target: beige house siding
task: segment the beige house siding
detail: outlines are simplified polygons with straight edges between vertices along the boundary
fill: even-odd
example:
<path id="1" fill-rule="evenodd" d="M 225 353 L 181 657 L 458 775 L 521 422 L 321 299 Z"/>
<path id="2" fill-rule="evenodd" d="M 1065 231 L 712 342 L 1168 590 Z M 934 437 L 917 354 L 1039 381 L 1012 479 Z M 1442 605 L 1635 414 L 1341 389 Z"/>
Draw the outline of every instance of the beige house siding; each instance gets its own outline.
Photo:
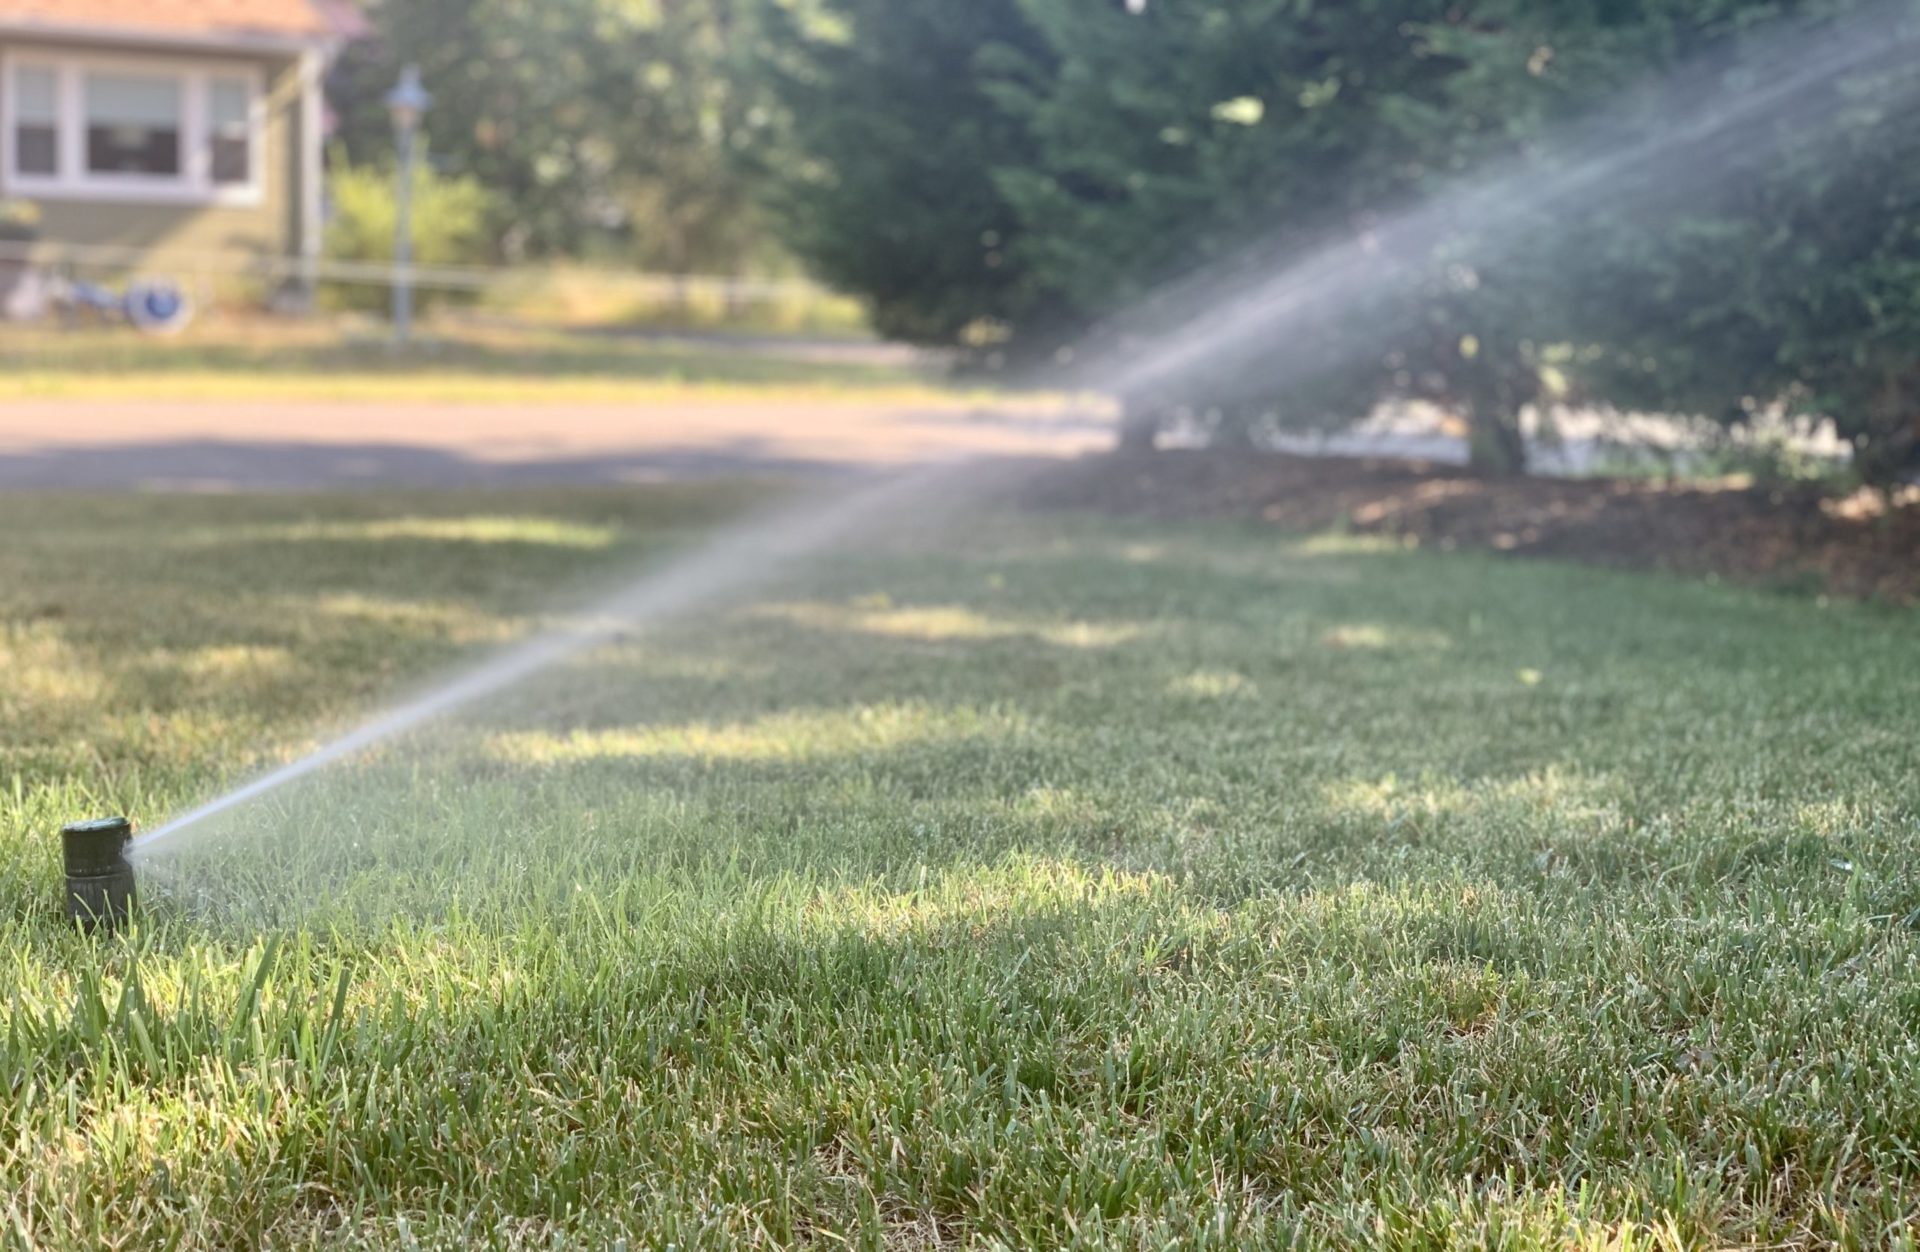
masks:
<path id="1" fill-rule="evenodd" d="M 67 195 L 41 200 L 8 191 L 0 177 L 0 197 L 32 204 L 38 209 L 39 254 L 50 257 L 67 248 L 138 249 L 145 264 L 192 270 L 230 270 L 236 261 L 298 256 L 301 242 L 302 175 L 301 144 L 302 79 L 297 54 L 237 54 L 212 51 L 177 52 L 140 45 L 76 44 L 0 35 L 0 54 L 71 55 L 82 58 L 109 56 L 164 67 L 260 68 L 265 74 L 261 196 L 258 205 L 169 204 L 127 199 L 90 199 Z M 0 92 L 0 126 L 10 124 L 3 111 L 11 105 Z"/>

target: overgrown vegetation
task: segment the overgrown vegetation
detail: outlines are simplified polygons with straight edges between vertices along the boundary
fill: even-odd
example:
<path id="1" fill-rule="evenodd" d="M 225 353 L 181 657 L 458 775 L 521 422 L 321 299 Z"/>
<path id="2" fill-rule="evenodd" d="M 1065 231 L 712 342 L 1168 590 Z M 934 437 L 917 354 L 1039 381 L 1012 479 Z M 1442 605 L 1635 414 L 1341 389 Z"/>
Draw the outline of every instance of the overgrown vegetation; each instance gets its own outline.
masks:
<path id="1" fill-rule="evenodd" d="M 1911 615 L 1674 581 L 1236 528 L 995 515 L 946 538 L 879 538 L 728 613 L 611 647 L 545 690 L 277 805 L 176 895 L 155 875 L 138 934 L 88 941 L 58 922 L 55 832 L 63 820 L 123 808 L 152 823 L 468 651 L 551 622 L 555 588 L 681 544 L 765 492 L 750 485 L 550 494 L 0 500 L 0 951 L 0 1239 L 15 1245 L 396 1246 L 1072 1246 L 1909 1246 L 1920 1203 L 1910 1130 L 1920 1119 L 1920 783 L 1910 766 L 1920 695 Z"/>

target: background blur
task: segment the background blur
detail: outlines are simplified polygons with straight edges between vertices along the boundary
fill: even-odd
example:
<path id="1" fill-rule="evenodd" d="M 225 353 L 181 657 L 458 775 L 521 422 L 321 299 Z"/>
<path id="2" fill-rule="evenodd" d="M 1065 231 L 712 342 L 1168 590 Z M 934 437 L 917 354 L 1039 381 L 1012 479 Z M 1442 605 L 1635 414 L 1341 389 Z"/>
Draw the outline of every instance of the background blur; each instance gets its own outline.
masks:
<path id="1" fill-rule="evenodd" d="M 1917 184 L 1902 48 L 1912 23 L 1902 6 L 1697 0 L 1594 5 L 1404 0 L 1320 9 L 1267 0 L 1235 4 L 986 0 L 960 7 L 916 0 L 263 0 L 158 9 L 121 0 L 0 0 L 8 141 L 0 218 L 0 291 L 9 371 L 61 375 L 75 352 L 105 367 L 172 372 L 249 360 L 270 371 L 385 338 L 397 279 L 430 332 L 414 357 L 376 364 L 390 374 L 519 345 L 529 371 L 618 371 L 577 332 L 724 332 L 728 342 L 669 341 L 699 374 L 716 346 L 767 378 L 767 359 L 965 374 L 973 385 L 1055 386 L 1090 336 L 1166 332 L 1138 309 L 1196 317 L 1235 267 L 1279 264 L 1493 172 L 1516 188 L 1577 163 L 1596 139 L 1622 144 L 1704 117 L 1771 75 L 1815 68 L 1824 37 L 1873 21 L 1880 56 L 1856 56 L 1717 136 L 1680 199 L 1650 194 L 1646 169 L 1597 180 L 1524 247 L 1492 246 L 1470 216 L 1425 239 L 1394 294 L 1364 316 L 1377 343 L 1317 372 L 1275 365 L 1282 327 L 1204 371 L 1118 394 L 1132 440 L 1414 455 L 1499 472 L 1751 475 L 1897 488 L 1915 474 Z M 164 353 L 58 335 L 126 315 L 128 285 L 159 278 L 193 304 L 192 328 Z M 410 66 L 426 96 L 397 111 L 395 89 Z M 394 262 L 402 197 L 411 256 Z M 878 336 L 919 352 L 859 351 Z"/>

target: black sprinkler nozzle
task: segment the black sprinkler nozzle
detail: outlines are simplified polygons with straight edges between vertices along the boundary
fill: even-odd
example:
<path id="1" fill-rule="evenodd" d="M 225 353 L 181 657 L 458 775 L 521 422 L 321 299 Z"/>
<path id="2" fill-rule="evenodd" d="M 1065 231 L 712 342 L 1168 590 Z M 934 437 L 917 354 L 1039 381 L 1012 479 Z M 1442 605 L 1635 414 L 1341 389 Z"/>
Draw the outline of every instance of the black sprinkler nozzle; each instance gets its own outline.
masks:
<path id="1" fill-rule="evenodd" d="M 124 817 L 112 817 L 67 825 L 62 832 L 66 881 L 66 911 L 69 918 L 85 929 L 115 930 L 129 918 L 135 901 L 135 878 L 127 853 L 132 836 L 132 823 Z"/>

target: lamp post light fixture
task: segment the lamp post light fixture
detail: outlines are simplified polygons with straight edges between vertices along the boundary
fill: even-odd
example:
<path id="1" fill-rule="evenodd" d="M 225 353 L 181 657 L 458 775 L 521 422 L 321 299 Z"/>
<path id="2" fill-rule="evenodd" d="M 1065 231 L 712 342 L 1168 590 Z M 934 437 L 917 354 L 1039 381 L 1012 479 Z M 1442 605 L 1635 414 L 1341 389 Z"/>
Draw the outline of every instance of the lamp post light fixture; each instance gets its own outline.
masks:
<path id="1" fill-rule="evenodd" d="M 409 63 L 403 68 L 398 84 L 384 97 L 395 132 L 397 163 L 395 199 L 396 219 L 392 281 L 392 333 L 396 346 L 405 345 L 410 339 L 413 310 L 412 270 L 412 200 L 417 137 L 422 117 L 433 99 L 423 86 L 418 65 Z"/>

